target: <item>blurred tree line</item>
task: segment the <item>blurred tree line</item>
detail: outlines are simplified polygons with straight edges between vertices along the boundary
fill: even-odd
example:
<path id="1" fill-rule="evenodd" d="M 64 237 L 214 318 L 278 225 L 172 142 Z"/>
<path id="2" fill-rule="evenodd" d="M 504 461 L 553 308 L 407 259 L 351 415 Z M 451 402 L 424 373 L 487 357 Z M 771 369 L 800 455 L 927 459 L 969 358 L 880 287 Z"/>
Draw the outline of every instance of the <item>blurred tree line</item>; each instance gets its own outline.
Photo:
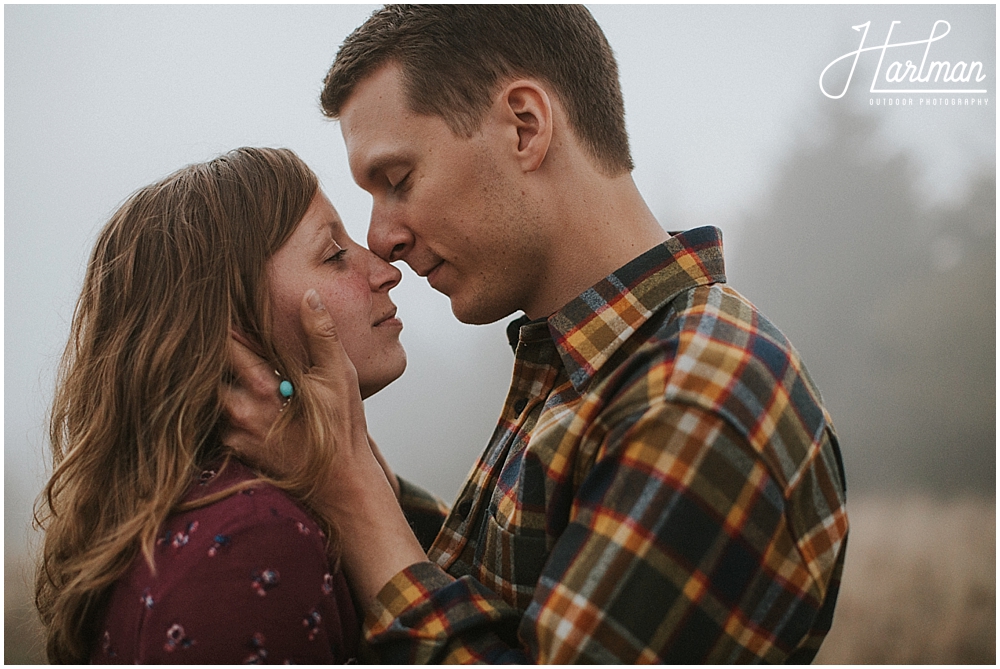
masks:
<path id="1" fill-rule="evenodd" d="M 827 114 L 825 132 L 787 158 L 762 209 L 747 216 L 729 273 L 730 281 L 782 329 L 801 352 L 830 409 L 840 437 L 852 493 L 920 489 L 940 493 L 974 492 L 995 495 L 995 239 L 996 205 L 995 165 L 971 182 L 961 203 L 933 208 L 920 205 L 914 162 L 904 154 L 886 155 L 876 138 L 877 120 L 841 110 Z"/>

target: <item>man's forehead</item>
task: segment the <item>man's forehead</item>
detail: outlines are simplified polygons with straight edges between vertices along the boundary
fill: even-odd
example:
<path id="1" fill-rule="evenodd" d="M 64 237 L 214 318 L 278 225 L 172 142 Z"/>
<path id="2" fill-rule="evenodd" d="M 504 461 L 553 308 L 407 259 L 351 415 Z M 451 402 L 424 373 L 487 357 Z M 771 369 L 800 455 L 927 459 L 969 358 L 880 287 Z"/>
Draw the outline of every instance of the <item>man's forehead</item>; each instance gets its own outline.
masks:
<path id="1" fill-rule="evenodd" d="M 340 111 L 340 122 L 346 137 L 348 133 L 355 134 L 360 131 L 384 126 L 385 122 L 410 113 L 407 97 L 403 88 L 401 69 L 396 64 L 386 64 L 356 84 L 351 94 L 343 104 Z"/>
<path id="2" fill-rule="evenodd" d="M 340 117 L 341 130 L 347 151 L 350 168 L 357 181 L 369 178 L 396 165 L 416 163 L 435 149 L 463 139 L 455 134 L 442 116 L 414 111 L 405 92 L 402 70 L 398 64 L 390 63 L 384 65 L 359 83 L 342 107 Z"/>
<path id="3" fill-rule="evenodd" d="M 346 109 L 340 120 L 341 130 L 347 151 L 350 168 L 356 177 L 369 177 L 373 174 L 399 164 L 415 162 L 433 147 L 447 141 L 452 135 L 441 117 L 413 112 L 404 104 L 395 104 L 377 96 L 357 97 L 357 103 Z"/>
<path id="4" fill-rule="evenodd" d="M 399 94 L 397 82 L 393 76 L 383 76 L 377 73 L 360 82 L 354 92 L 344 105 L 340 117 L 341 130 L 348 153 L 352 168 L 368 170 L 369 166 L 383 164 L 393 156 L 401 154 L 405 134 L 402 130 L 412 113 Z"/>

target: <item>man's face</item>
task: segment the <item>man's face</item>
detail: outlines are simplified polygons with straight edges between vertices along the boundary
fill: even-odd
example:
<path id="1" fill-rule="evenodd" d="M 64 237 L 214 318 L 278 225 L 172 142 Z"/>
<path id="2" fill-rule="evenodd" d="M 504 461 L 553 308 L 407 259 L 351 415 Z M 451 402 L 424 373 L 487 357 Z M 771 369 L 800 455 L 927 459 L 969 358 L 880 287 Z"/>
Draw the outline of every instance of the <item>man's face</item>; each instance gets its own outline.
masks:
<path id="1" fill-rule="evenodd" d="M 361 82 L 341 110 L 341 125 L 354 180 L 374 197 L 367 243 L 372 251 L 388 261 L 403 260 L 437 290 L 449 296 L 455 317 L 466 323 L 490 323 L 529 305 L 532 293 L 544 278 L 543 253 L 546 247 L 518 179 L 524 178 L 512 157 L 517 145 L 517 133 L 488 116 L 480 131 L 470 138 L 455 135 L 441 117 L 415 114 L 408 106 L 399 67 L 390 63 Z"/>

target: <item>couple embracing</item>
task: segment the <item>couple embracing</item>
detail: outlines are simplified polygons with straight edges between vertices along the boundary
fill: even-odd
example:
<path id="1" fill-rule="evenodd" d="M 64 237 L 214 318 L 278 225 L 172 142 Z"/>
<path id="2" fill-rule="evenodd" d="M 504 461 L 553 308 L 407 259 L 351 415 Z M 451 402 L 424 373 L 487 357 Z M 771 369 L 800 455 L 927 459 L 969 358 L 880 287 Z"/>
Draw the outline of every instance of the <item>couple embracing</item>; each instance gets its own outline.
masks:
<path id="1" fill-rule="evenodd" d="M 324 113 L 339 120 L 354 180 L 373 197 L 367 249 L 352 240 L 311 170 L 288 149 L 244 148 L 184 169 L 134 194 L 110 219 L 93 251 L 63 361 L 51 418 L 54 471 L 37 511 L 47 534 L 35 592 L 51 661 L 111 663 L 348 662 L 808 662 L 831 625 L 846 543 L 845 480 L 834 427 L 796 351 L 776 327 L 726 283 L 720 231 L 710 227 L 668 235 L 635 188 L 616 65 L 605 37 L 587 9 L 568 6 L 385 6 L 345 40 L 327 77 L 322 95 Z M 406 362 L 390 292 L 400 279 L 393 262 L 404 261 L 449 299 L 457 319 L 488 324 L 522 312 L 507 328 L 514 355 L 513 378 L 496 429 L 450 509 L 391 470 L 367 430 L 362 401 L 402 375 Z"/>

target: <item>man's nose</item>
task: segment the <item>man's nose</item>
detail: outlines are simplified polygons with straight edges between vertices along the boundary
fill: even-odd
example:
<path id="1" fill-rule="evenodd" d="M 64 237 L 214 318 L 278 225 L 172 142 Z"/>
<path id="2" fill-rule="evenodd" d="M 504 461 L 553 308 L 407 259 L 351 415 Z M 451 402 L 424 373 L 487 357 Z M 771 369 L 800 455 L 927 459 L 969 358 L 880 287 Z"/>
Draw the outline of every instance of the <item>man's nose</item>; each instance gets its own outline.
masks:
<path id="1" fill-rule="evenodd" d="M 385 261 L 392 262 L 405 258 L 413 248 L 414 240 L 412 232 L 395 216 L 377 206 L 373 206 L 367 239 L 369 249 Z"/>

